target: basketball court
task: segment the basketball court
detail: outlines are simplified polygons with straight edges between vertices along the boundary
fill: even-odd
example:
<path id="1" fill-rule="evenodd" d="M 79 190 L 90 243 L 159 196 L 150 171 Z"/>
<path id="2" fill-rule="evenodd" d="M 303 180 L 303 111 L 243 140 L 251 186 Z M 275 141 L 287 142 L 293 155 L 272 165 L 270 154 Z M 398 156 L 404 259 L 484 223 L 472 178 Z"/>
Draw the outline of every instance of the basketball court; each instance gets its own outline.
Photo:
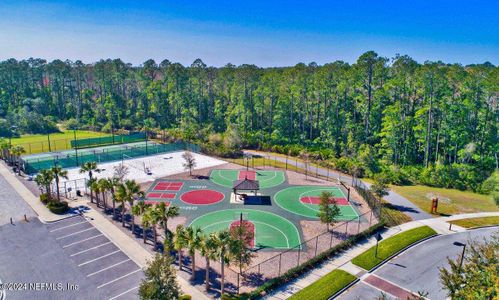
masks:
<path id="1" fill-rule="evenodd" d="M 254 180 L 258 181 L 261 189 L 273 188 L 285 183 L 286 179 L 285 172 L 277 170 L 276 171 L 248 170 L 232 170 L 222 169 L 220 170 L 213 170 L 210 175 L 210 180 L 214 183 L 227 188 L 232 188 L 233 182 L 237 180 L 247 179 Z"/>
<path id="2" fill-rule="evenodd" d="M 207 234 L 228 229 L 230 230 L 239 225 L 241 221 L 241 213 L 242 215 L 243 223 L 249 230 L 253 230 L 254 241 L 249 242 L 256 248 L 290 249 L 301 243 L 299 231 L 295 225 L 285 218 L 271 212 L 251 209 L 226 209 L 205 214 L 193 220 L 189 226 L 201 228 Z"/>
<path id="3" fill-rule="evenodd" d="M 331 202 L 335 201 L 340 210 L 340 215 L 337 219 L 344 221 L 358 218 L 358 213 L 348 201 L 346 196 L 339 187 L 315 186 L 291 186 L 277 192 L 274 196 L 274 200 L 276 204 L 288 212 L 298 215 L 311 218 L 318 219 L 320 196 L 322 192 L 328 192 L 332 194 L 333 198 Z"/>

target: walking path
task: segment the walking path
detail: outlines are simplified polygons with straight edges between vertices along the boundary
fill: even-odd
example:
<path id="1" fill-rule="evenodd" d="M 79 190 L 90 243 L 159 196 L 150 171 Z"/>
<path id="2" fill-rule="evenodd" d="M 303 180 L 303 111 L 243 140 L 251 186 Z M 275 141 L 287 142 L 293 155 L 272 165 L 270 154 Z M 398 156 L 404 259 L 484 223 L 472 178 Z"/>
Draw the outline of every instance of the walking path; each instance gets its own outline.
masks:
<path id="1" fill-rule="evenodd" d="M 287 298 L 313 283 L 325 275 L 336 269 L 340 269 L 346 271 L 359 278 L 372 284 L 378 284 L 392 290 L 392 284 L 383 282 L 375 278 L 371 278 L 372 275 L 365 270 L 351 263 L 351 260 L 376 244 L 376 239 L 373 237 L 348 250 L 331 258 L 319 266 L 282 286 L 278 289 L 270 293 L 265 299 L 278 300 L 283 300 Z M 456 215 L 449 217 L 442 217 L 408 222 L 388 229 L 382 233 L 384 239 L 388 238 L 396 234 L 418 227 L 426 225 L 435 230 L 438 234 L 443 235 L 466 231 L 465 228 L 455 225 L 452 226 L 452 230 L 449 230 L 449 226 L 448 221 L 470 218 L 493 216 L 499 216 L 499 212 L 492 212 L 488 213 L 476 213 Z M 400 293 L 404 293 L 397 289 L 393 292 Z"/>
<path id="2" fill-rule="evenodd" d="M 414 220 L 420 220 L 434 217 L 422 210 L 414 204 L 407 199 L 400 195 L 390 190 L 388 195 L 383 198 L 392 204 L 397 207 L 396 208 L 412 218 Z M 343 179 L 352 180 L 351 176 L 334 171 L 326 169 L 327 168 L 312 166 L 314 167 L 309 166 L 310 173 L 312 174 L 316 172 L 320 175 L 324 176 L 328 176 L 332 178 L 339 178 Z M 270 153 L 252 150 L 244 150 L 244 154 L 258 155 L 270 158 L 278 161 L 284 163 L 286 162 L 286 157 Z M 305 170 L 305 164 L 299 160 L 293 157 L 289 157 L 288 162 L 289 164 L 297 167 Z M 369 183 L 362 181 L 366 186 L 370 187 Z"/>
<path id="3" fill-rule="evenodd" d="M 99 230 L 138 265 L 143 269 L 146 265 L 148 260 L 154 257 L 136 241 L 123 232 L 96 210 L 91 209 L 84 213 L 91 224 Z M 67 215 L 62 216 L 51 213 L 29 189 L 27 189 L 16 175 L 11 172 L 4 164 L 0 164 L 0 174 L 19 194 L 31 207 L 36 213 L 42 222 L 51 222 L 66 218 L 69 216 Z M 177 280 L 183 292 L 192 296 L 192 299 L 211 299 L 203 293 L 191 285 L 188 281 L 177 275 Z M 80 205 L 87 206 L 88 200 L 84 198 L 79 200 L 70 202 L 70 207 L 76 207 Z"/>

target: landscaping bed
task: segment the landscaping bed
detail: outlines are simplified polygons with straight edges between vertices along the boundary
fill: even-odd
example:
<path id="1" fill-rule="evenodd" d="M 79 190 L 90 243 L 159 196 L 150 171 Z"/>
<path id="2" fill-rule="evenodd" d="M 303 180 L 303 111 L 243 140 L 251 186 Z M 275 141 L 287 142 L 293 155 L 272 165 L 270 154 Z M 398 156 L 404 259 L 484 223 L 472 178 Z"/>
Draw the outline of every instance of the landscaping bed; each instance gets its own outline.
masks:
<path id="1" fill-rule="evenodd" d="M 337 269 L 324 276 L 320 279 L 312 284 L 301 290 L 289 298 L 287 299 L 294 300 L 304 300 L 308 299 L 321 300 L 326 300 L 338 292 L 356 279 L 356 277 L 345 271 Z"/>
<path id="2" fill-rule="evenodd" d="M 460 226 L 466 228 L 474 228 L 479 227 L 490 226 L 499 225 L 499 216 L 493 216 L 489 217 L 483 217 L 473 218 L 463 219 L 452 221 L 450 221 L 451 224 Z"/>
<path id="3" fill-rule="evenodd" d="M 379 264 L 405 248 L 421 240 L 437 234 L 433 229 L 427 226 L 424 226 L 416 228 L 401 233 L 381 241 L 378 246 L 377 256 L 375 256 L 376 252 L 376 246 L 372 247 L 352 260 L 352 263 L 366 270 L 371 270 Z"/>

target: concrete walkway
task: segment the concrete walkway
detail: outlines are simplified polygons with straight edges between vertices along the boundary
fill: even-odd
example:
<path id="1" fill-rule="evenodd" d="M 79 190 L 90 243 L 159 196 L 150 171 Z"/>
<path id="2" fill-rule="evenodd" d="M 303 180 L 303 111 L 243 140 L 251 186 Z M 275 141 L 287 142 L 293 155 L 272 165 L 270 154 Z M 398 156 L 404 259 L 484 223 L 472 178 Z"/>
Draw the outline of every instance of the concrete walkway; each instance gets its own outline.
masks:
<path id="1" fill-rule="evenodd" d="M 55 221 L 68 217 L 66 216 L 62 216 L 51 213 L 40 200 L 40 199 L 33 194 L 20 180 L 24 180 L 9 170 L 9 168 L 4 164 L 0 162 L 0 174 L 16 191 L 24 200 L 36 213 L 41 221 L 46 223 Z"/>
<path id="2" fill-rule="evenodd" d="M 388 195 L 383 198 L 393 205 L 399 210 L 411 217 L 414 220 L 421 220 L 433 217 L 402 196 L 390 190 Z M 329 175 L 330 178 L 340 178 L 343 180 L 352 180 L 352 177 L 348 175 L 334 171 L 321 167 L 318 167 L 314 166 L 309 166 L 310 174 L 315 174 L 316 172 L 324 177 Z M 271 153 L 252 150 L 244 150 L 244 154 L 258 155 L 271 158 L 272 159 L 283 163 L 287 162 L 285 157 Z M 305 166 L 300 160 L 290 156 L 287 163 L 305 170 Z M 366 186 L 370 187 L 369 183 L 362 181 Z"/>
<path id="3" fill-rule="evenodd" d="M 302 275 L 298 278 L 282 286 L 278 289 L 270 293 L 263 299 L 279 300 L 283 300 L 288 298 L 302 289 L 310 285 L 325 275 L 336 269 L 340 269 L 350 273 L 359 278 L 366 278 L 370 275 L 367 271 L 351 263 L 351 260 L 376 244 L 376 239 L 373 237 L 368 240 L 363 242 L 347 251 L 333 257 L 328 260 L 314 269 Z M 456 215 L 449 217 L 442 217 L 408 222 L 388 229 L 382 233 L 383 238 L 385 239 L 397 234 L 408 230 L 426 225 L 435 230 L 438 234 L 443 235 L 466 231 L 466 229 L 456 225 L 452 225 L 452 230 L 449 230 L 449 225 L 448 221 L 471 218 L 493 216 L 499 216 L 499 212 L 492 212 L 488 213 L 476 213 Z"/>

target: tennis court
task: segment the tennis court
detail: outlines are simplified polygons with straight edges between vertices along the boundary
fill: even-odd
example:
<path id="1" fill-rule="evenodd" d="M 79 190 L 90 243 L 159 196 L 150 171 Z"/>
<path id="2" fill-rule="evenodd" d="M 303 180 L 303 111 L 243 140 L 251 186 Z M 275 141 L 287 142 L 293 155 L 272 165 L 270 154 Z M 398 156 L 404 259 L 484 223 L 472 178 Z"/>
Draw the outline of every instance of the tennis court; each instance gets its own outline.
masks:
<path id="1" fill-rule="evenodd" d="M 129 160 L 134 158 L 189 149 L 192 145 L 184 143 L 180 143 L 164 144 L 151 141 L 132 143 L 98 147 L 75 150 L 70 150 L 58 152 L 53 152 L 24 156 L 22 158 L 24 169 L 27 174 L 34 174 L 41 170 L 50 168 L 55 165 L 59 165 L 63 168 L 68 168 L 81 166 L 84 162 L 93 162 L 102 163 L 125 160 Z M 131 167 L 135 167 L 133 164 Z"/>
<path id="2" fill-rule="evenodd" d="M 259 183 L 260 189 L 272 188 L 278 186 L 282 184 L 286 181 L 286 177 L 284 171 L 265 171 L 259 170 L 255 171 L 251 170 L 237 170 L 220 169 L 214 170 L 210 173 L 210 180 L 216 184 L 223 186 L 227 188 L 232 188 L 234 181 L 243 179 L 248 178 L 246 179 L 257 180 Z"/>
<path id="3" fill-rule="evenodd" d="M 351 206 L 342 190 L 338 187 L 314 186 L 292 186 L 279 191 L 274 196 L 274 200 L 276 204 L 285 210 L 298 215 L 311 218 L 318 219 L 320 196 L 322 192 L 327 192 L 331 193 L 334 199 L 330 200 L 336 202 L 340 210 L 339 220 L 350 220 L 358 218 L 358 215 L 354 208 Z"/>
<path id="4" fill-rule="evenodd" d="M 233 228 L 239 224 L 242 213 L 244 223 L 248 224 L 248 228 L 253 228 L 254 241 L 251 241 L 255 248 L 291 249 L 301 243 L 299 232 L 295 225 L 285 218 L 276 214 L 267 211 L 248 209 L 226 209 L 205 214 L 193 220 L 189 226 L 201 228 L 206 233 L 216 232 Z"/>

